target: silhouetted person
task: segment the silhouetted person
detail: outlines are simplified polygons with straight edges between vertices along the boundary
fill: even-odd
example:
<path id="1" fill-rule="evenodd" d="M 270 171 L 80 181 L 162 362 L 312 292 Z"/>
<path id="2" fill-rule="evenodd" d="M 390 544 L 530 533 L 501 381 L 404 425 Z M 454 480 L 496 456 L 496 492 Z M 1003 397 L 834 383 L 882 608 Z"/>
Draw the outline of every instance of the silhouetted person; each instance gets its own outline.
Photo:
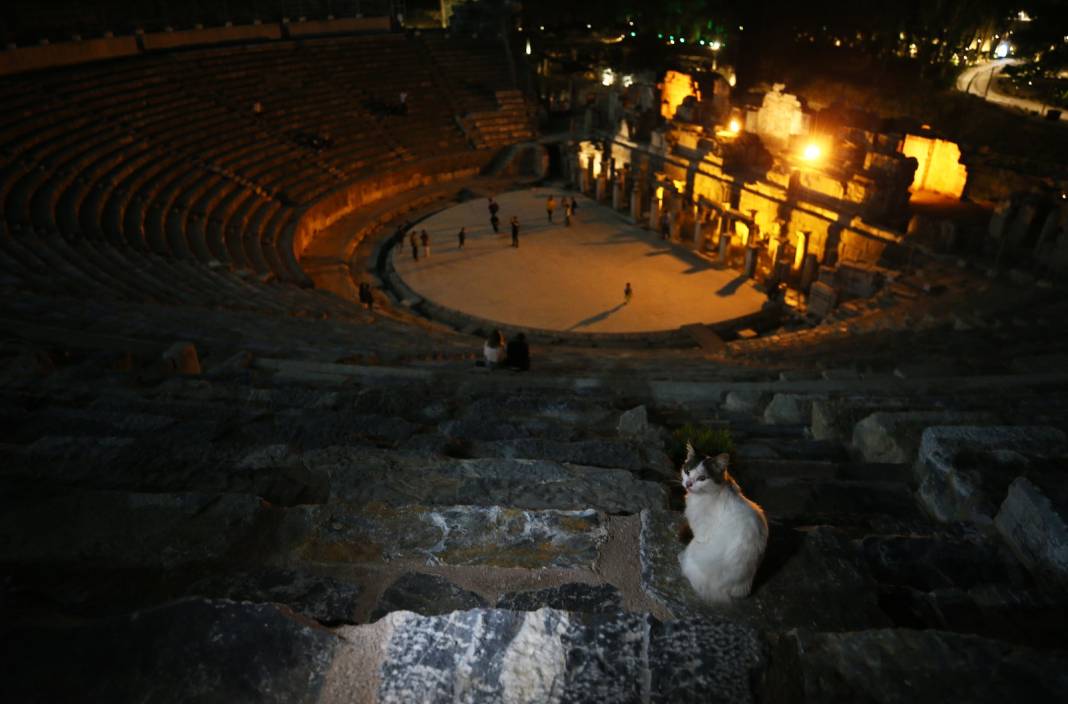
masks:
<path id="1" fill-rule="evenodd" d="M 572 218 L 572 207 L 565 197 L 563 200 L 564 218 L 565 226 L 570 227 Z"/>
<path id="2" fill-rule="evenodd" d="M 488 209 L 490 216 L 490 221 L 495 233 L 499 233 L 499 216 L 498 218 L 499 205 L 492 197 L 488 197 Z"/>
<path id="3" fill-rule="evenodd" d="M 430 254 L 430 240 L 427 230 L 423 229 L 420 237 L 424 252 L 425 257 L 429 258 Z"/>
<path id="4" fill-rule="evenodd" d="M 505 339 L 498 329 L 493 329 L 484 344 L 483 349 L 483 354 L 485 366 L 492 369 L 504 363 L 506 359 L 507 350 L 505 344 Z"/>
<path id="5" fill-rule="evenodd" d="M 363 282 L 359 285 L 359 299 L 361 303 L 366 306 L 369 312 L 373 312 L 374 297 L 369 283 Z"/>
<path id="6" fill-rule="evenodd" d="M 548 198 L 546 203 L 547 217 L 550 224 L 553 222 L 553 215 L 556 205 L 556 201 L 554 197 L 550 194 Z"/>
<path id="7" fill-rule="evenodd" d="M 464 249 L 466 237 L 466 232 L 465 227 L 461 227 L 461 228 L 458 234 L 458 249 Z"/>
<path id="8" fill-rule="evenodd" d="M 528 344 L 524 333 L 519 333 L 514 339 L 508 342 L 507 349 L 507 356 L 506 361 L 508 368 L 520 371 L 527 371 L 530 367 L 530 353 Z"/>
<path id="9" fill-rule="evenodd" d="M 570 201 L 571 209 L 571 213 L 573 217 L 577 217 L 577 212 L 578 206 L 576 198 L 572 196 Z"/>
<path id="10" fill-rule="evenodd" d="M 628 304 L 631 300 L 633 294 L 633 290 L 631 284 L 627 282 L 624 289 L 624 304 Z"/>
<path id="11" fill-rule="evenodd" d="M 519 233 L 520 227 L 519 222 L 517 216 L 512 216 L 511 221 L 511 225 L 512 247 L 519 248 Z"/>

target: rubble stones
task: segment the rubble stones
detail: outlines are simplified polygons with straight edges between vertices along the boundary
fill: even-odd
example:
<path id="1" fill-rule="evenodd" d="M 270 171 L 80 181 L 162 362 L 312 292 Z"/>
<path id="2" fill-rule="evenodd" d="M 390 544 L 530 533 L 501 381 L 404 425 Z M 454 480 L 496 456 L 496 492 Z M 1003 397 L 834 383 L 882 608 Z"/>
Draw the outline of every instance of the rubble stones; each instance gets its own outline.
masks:
<path id="1" fill-rule="evenodd" d="M 1064 452 L 1066 445 L 1065 434 L 1059 430 L 1047 427 L 975 426 L 955 426 L 951 427 L 929 427 L 923 432 L 916 469 L 920 483 L 918 494 L 928 511 L 936 518 L 943 521 L 959 520 L 990 524 L 1013 479 L 1029 467 L 1033 458 L 1052 457 Z"/>

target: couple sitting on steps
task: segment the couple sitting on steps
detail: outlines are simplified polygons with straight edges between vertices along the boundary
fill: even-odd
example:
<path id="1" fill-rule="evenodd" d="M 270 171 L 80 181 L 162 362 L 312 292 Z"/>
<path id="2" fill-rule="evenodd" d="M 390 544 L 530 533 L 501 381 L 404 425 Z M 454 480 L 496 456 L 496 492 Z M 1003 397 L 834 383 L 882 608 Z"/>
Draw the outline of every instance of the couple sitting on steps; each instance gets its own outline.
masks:
<path id="1" fill-rule="evenodd" d="M 483 348 L 483 358 L 478 365 L 492 369 L 502 367 L 517 371 L 524 371 L 529 370 L 530 364 L 529 348 L 524 333 L 520 333 L 506 345 L 504 337 L 499 330 L 494 329 L 485 342 Z"/>

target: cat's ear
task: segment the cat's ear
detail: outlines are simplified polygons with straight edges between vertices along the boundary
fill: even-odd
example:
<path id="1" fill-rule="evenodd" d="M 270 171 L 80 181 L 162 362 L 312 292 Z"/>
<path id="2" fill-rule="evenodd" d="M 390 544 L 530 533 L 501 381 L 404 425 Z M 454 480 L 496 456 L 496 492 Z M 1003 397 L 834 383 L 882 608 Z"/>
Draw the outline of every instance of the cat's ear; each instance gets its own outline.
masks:
<path id="1" fill-rule="evenodd" d="M 713 463 L 718 473 L 723 473 L 728 467 L 730 458 L 728 453 L 722 453 L 713 458 Z"/>
<path id="2" fill-rule="evenodd" d="M 686 455 L 683 464 L 685 466 L 690 464 L 694 459 L 696 454 L 691 442 L 687 440 L 686 447 Z"/>

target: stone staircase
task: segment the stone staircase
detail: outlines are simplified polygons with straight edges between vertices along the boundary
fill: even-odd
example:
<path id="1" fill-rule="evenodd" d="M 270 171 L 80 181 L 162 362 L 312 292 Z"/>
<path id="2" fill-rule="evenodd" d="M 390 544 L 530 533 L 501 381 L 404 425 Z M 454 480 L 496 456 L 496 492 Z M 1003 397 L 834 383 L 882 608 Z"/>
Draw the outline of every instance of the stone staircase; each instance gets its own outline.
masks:
<path id="1" fill-rule="evenodd" d="M 491 111 L 481 111 L 469 112 L 461 118 L 466 132 L 473 137 L 477 148 L 497 148 L 533 139 L 535 135 L 525 101 L 520 90 L 499 90 L 495 92 L 498 109 Z"/>
<path id="2" fill-rule="evenodd" d="M 629 379 L 479 372 L 469 367 L 374 367 L 250 355 L 237 360 L 207 351 L 201 375 L 160 374 L 143 353 L 134 364 L 116 365 L 114 352 L 7 338 L 0 357 L 0 417 L 3 421 L 0 529 L 5 644 L 15 698 L 109 700 L 219 698 L 277 701 L 802 701 L 1001 700 L 1030 694 L 1052 699 L 1066 687 L 1062 542 L 1067 379 L 1024 375 L 943 381 L 932 388 L 900 377 L 839 381 L 693 379 L 686 390 L 632 372 Z M 665 445 L 666 431 L 687 422 L 730 430 L 736 446 L 733 471 L 748 495 L 764 506 L 772 525 L 768 550 L 751 598 L 723 608 L 702 605 L 677 568 L 682 497 Z"/>

